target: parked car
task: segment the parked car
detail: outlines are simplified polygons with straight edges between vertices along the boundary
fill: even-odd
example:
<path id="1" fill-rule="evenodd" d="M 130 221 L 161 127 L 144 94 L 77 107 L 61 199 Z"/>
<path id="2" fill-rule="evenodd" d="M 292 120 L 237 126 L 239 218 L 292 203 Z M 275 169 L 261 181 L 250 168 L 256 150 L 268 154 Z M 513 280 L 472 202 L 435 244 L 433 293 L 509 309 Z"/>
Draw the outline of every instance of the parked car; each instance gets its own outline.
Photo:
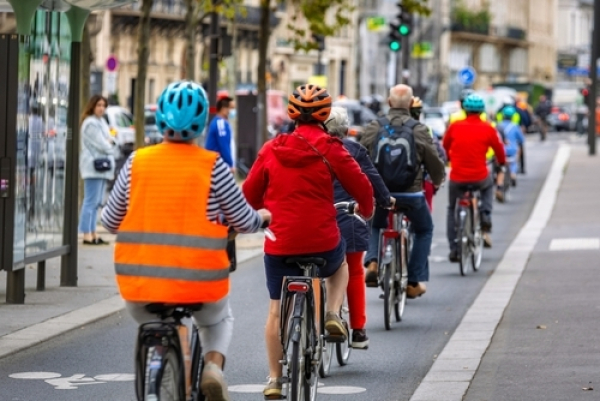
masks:
<path id="1" fill-rule="evenodd" d="M 145 111 L 144 118 L 145 142 L 147 145 L 151 145 L 161 143 L 163 140 L 163 136 L 158 129 L 156 125 L 156 114 L 157 106 L 153 104 L 151 105 L 145 105 Z"/>
<path id="2" fill-rule="evenodd" d="M 372 121 L 377 119 L 377 115 L 370 109 L 361 104 L 358 100 L 353 100 L 346 99 L 333 102 L 333 106 L 340 107 L 344 107 L 347 111 L 350 125 L 349 129 L 348 136 L 357 140 L 360 139 L 360 136 L 364 130 L 364 127 Z"/>
<path id="3" fill-rule="evenodd" d="M 127 158 L 126 157 L 133 151 L 135 142 L 135 130 L 133 126 L 133 117 L 126 108 L 118 106 L 107 106 L 104 117 L 110 129 L 110 133 L 115 139 L 120 151 L 120 156 Z"/>
<path id="4" fill-rule="evenodd" d="M 445 109 L 438 107 L 431 107 L 429 108 L 423 108 L 421 115 L 421 122 L 426 125 L 430 127 L 435 135 L 440 139 L 442 138 L 445 133 L 447 127 L 446 123 L 445 114 Z"/>

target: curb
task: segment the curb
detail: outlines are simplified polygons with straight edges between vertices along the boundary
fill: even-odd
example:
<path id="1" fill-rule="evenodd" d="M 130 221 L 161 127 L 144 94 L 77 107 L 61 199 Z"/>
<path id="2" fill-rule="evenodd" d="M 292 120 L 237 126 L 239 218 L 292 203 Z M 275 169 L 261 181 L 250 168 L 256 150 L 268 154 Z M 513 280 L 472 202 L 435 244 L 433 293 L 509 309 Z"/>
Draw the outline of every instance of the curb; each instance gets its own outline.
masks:
<path id="1" fill-rule="evenodd" d="M 35 324 L 0 337 L 0 359 L 44 342 L 65 333 L 110 316 L 125 309 L 125 303 L 121 297 L 117 295 L 95 303 L 83 308 L 77 309 L 59 316 L 51 318 L 43 322 Z M 238 264 L 243 263 L 263 254 L 262 246 L 261 248 L 238 250 Z"/>
<path id="2" fill-rule="evenodd" d="M 409 401 L 439 401 L 442 394 L 445 401 L 462 401 L 492 340 L 498 325 L 511 298 L 537 242 L 552 213 L 564 174 L 564 167 L 568 163 L 571 147 L 567 144 L 560 144 L 551 167 L 531 213 L 528 219 L 505 253 L 502 259 L 465 315 L 453 334 L 412 396 Z"/>

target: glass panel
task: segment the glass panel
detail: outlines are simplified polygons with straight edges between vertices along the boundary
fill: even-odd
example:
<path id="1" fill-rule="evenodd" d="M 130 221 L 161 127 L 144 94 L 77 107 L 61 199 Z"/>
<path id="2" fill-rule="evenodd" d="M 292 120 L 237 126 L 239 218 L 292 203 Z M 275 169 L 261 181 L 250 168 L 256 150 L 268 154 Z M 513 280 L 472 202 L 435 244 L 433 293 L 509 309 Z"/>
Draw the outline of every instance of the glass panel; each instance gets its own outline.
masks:
<path id="1" fill-rule="evenodd" d="M 29 133 L 27 143 L 27 217 L 26 256 L 49 250 L 62 245 L 62 233 L 64 214 L 64 180 L 65 174 L 67 117 L 70 55 L 70 33 L 66 15 L 56 12 L 49 12 L 37 10 L 32 25 L 29 83 L 31 90 L 29 101 Z"/>

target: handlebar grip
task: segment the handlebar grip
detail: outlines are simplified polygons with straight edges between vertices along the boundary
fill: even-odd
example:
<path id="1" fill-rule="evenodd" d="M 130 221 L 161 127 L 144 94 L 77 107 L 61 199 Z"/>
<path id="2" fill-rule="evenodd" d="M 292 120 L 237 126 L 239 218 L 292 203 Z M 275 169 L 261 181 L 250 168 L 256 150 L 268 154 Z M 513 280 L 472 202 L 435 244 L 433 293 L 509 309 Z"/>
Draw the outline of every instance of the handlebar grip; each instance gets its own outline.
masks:
<path id="1" fill-rule="evenodd" d="M 265 229 L 269 227 L 270 221 L 265 221 L 267 220 L 263 221 L 260 227 L 261 229 Z"/>

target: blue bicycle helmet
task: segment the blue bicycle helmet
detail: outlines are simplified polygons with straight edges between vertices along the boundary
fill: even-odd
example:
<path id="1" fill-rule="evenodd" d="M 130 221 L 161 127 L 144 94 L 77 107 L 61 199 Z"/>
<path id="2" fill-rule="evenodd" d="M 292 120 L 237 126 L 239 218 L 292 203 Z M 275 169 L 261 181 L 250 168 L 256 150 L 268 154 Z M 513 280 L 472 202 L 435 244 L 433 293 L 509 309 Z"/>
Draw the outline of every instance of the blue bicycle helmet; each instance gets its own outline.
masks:
<path id="1" fill-rule="evenodd" d="M 482 113 L 485 109 L 485 103 L 483 99 L 480 95 L 472 94 L 467 97 L 463 103 L 464 110 L 468 113 Z"/>
<path id="2" fill-rule="evenodd" d="M 160 132 L 164 134 L 166 138 L 172 141 L 187 141 L 198 137 L 202 135 L 206 127 L 209 108 L 209 104 L 205 90 L 199 84 L 189 81 L 180 81 L 169 84 L 162 93 L 158 100 L 158 107 L 156 113 L 156 125 Z"/>
<path id="3" fill-rule="evenodd" d="M 511 106 L 506 106 L 502 111 L 502 112 L 504 119 L 509 120 L 512 118 L 517 111 L 515 107 Z"/>

